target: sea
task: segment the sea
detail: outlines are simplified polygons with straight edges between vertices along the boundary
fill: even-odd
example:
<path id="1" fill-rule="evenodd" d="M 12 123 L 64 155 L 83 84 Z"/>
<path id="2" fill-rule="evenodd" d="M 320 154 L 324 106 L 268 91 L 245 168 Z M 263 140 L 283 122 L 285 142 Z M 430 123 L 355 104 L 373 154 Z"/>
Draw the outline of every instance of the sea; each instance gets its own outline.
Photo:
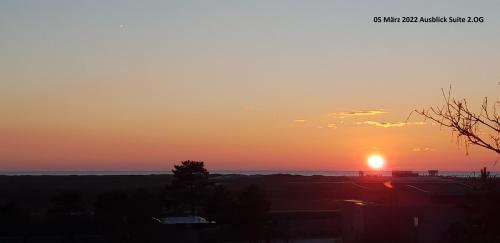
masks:
<path id="1" fill-rule="evenodd" d="M 90 175 L 100 176 L 105 175 L 152 175 L 173 174 L 170 170 L 168 171 L 8 171 L 0 172 L 0 175 L 9 176 L 22 176 L 27 175 L 34 176 L 51 175 L 49 176 Z M 211 174 L 217 174 L 228 175 L 232 174 L 247 175 L 266 175 L 283 174 L 309 176 L 358 176 L 360 171 L 298 171 L 276 170 L 222 170 L 216 171 L 210 171 Z M 480 171 L 439 171 L 438 175 L 442 176 L 459 177 L 476 177 L 480 176 Z M 363 171 L 365 175 L 391 176 L 392 171 Z M 429 174 L 428 171 L 411 171 L 417 173 L 421 176 L 425 176 Z M 500 171 L 492 171 L 489 175 L 500 177 Z"/>

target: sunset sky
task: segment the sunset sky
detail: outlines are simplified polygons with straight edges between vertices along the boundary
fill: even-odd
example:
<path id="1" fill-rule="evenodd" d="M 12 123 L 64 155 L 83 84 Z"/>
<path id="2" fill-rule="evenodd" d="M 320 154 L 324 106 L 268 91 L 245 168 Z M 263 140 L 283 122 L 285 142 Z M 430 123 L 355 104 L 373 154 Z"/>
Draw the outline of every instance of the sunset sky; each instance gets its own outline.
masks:
<path id="1" fill-rule="evenodd" d="M 483 96 L 498 101 L 500 94 L 500 1 L 490 1 L 179 1 L 0 1 L 0 171 L 75 170 L 166 170 L 181 160 L 204 160 L 210 170 L 367 170 L 366 158 L 375 153 L 383 155 L 387 161 L 385 169 L 403 169 L 478 170 L 483 166 L 491 167 L 497 156 L 494 152 L 472 147 L 467 157 L 464 149 L 458 148 L 450 131 L 415 116 L 405 122 L 412 109 L 442 104 L 441 89 L 452 85 L 454 96 L 468 99 L 472 106 L 479 108 Z M 463 24 L 403 24 L 373 23 L 374 16 L 483 16 L 485 23 Z"/>

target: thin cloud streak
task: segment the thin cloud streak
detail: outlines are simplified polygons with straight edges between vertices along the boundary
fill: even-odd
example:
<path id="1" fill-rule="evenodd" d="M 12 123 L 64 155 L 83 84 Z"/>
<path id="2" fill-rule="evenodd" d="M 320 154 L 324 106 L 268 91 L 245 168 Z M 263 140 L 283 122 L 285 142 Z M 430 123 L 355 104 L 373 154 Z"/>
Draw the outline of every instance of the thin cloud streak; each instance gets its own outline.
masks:
<path id="1" fill-rule="evenodd" d="M 360 110 L 356 111 L 350 111 L 334 112 L 329 114 L 329 115 L 336 116 L 368 116 L 377 115 L 386 114 L 388 113 L 383 110 Z"/>
<path id="2" fill-rule="evenodd" d="M 387 128 L 396 127 L 402 127 L 410 125 L 424 125 L 427 123 L 423 122 L 385 122 L 369 121 L 365 121 L 363 122 L 356 122 L 357 125 L 363 125 L 363 124 L 367 125 L 371 125 L 379 127 Z"/>
<path id="3" fill-rule="evenodd" d="M 426 148 L 413 148 L 412 151 L 415 152 L 429 152 L 436 151 L 436 149 L 432 148 L 424 147 Z"/>
<path id="4" fill-rule="evenodd" d="M 336 124 L 332 123 L 330 123 L 326 125 L 328 126 L 326 127 L 331 128 L 337 128 Z"/>

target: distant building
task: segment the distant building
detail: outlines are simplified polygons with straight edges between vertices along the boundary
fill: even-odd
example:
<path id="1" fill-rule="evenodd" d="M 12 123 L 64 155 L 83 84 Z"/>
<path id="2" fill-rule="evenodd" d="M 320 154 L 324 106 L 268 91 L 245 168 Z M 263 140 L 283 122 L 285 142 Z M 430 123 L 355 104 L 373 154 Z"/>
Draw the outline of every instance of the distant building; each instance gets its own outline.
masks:
<path id="1" fill-rule="evenodd" d="M 430 176 L 438 176 L 438 170 L 428 170 L 429 177 Z"/>
<path id="2" fill-rule="evenodd" d="M 450 205 L 400 205 L 396 207 L 392 205 L 362 206 L 353 204 L 348 207 L 344 208 L 344 217 L 342 217 L 342 238 L 344 243 L 373 242 L 426 242 L 430 243 L 439 242 L 439 237 L 445 236 L 450 226 L 455 222 L 459 222 L 463 221 L 463 216 L 459 209 Z"/>
<path id="3" fill-rule="evenodd" d="M 216 223 L 209 221 L 204 218 L 197 216 L 183 216 L 179 217 L 152 218 L 158 222 L 158 234 L 154 236 L 159 240 L 153 242 L 173 242 L 192 243 L 205 242 L 204 239 L 207 233 L 211 231 L 217 227 Z"/>
<path id="4" fill-rule="evenodd" d="M 391 179 L 393 187 L 385 189 L 392 194 L 385 200 L 379 200 L 379 204 L 358 203 L 349 199 L 341 208 L 342 218 L 342 243 L 377 242 L 435 243 L 443 241 L 443 237 L 451 237 L 454 232 L 450 230 L 453 225 L 462 225 L 467 219 L 467 213 L 462 205 L 468 203 L 475 191 L 469 186 L 463 183 L 444 179 L 437 177 L 432 178 L 427 177 L 404 177 Z M 372 190 L 378 190 L 374 185 L 367 185 Z M 379 190 L 379 195 L 384 191 Z M 407 172 L 402 175 L 407 176 Z"/>
<path id="5" fill-rule="evenodd" d="M 395 177 L 417 177 L 418 175 L 418 173 L 415 173 L 411 171 L 406 171 L 400 170 L 402 171 L 392 171 L 392 176 Z"/>

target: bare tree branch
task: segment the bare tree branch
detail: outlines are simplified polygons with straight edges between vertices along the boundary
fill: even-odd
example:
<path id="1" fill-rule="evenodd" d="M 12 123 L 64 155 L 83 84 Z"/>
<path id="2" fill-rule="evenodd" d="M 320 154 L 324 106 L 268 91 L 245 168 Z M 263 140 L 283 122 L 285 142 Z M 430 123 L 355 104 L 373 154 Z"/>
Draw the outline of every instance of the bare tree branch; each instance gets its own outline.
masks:
<path id="1" fill-rule="evenodd" d="M 481 106 L 479 113 L 470 110 L 466 99 L 456 99 L 451 96 L 451 85 L 447 93 L 442 88 L 442 93 L 445 104 L 440 107 L 430 107 L 426 109 L 418 110 L 416 109 L 411 112 L 407 119 L 414 113 L 418 114 L 444 127 L 452 128 L 452 134 L 456 134 L 458 146 L 464 143 L 467 155 L 470 144 L 482 147 L 500 154 L 500 111 L 500 101 L 497 100 L 492 106 L 488 105 L 488 99 L 485 97 Z"/>

